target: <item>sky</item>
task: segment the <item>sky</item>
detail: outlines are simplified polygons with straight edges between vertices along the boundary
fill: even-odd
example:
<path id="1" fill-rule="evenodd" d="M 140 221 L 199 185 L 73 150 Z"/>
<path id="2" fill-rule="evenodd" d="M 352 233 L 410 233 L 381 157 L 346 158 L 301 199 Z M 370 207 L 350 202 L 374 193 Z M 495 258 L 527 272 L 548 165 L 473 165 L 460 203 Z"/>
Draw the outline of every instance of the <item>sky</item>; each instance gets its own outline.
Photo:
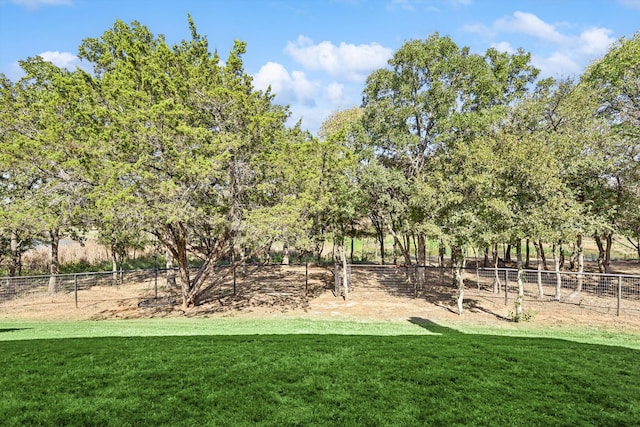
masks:
<path id="1" fill-rule="evenodd" d="M 187 15 L 191 14 L 199 33 L 207 37 L 210 48 L 226 58 L 236 39 L 247 43 L 247 53 L 243 56 L 245 71 L 252 75 L 256 89 L 265 89 L 270 85 L 276 95 L 275 103 L 291 106 L 291 123 L 301 120 L 303 128 L 315 133 L 323 121 L 333 112 L 361 105 L 366 78 L 373 70 L 385 67 L 389 58 L 407 41 L 417 39 L 423 40 L 433 33 L 451 37 L 458 46 L 468 46 L 472 52 L 482 53 L 491 47 L 512 53 L 519 48 L 531 53 L 533 64 L 541 70 L 541 77 L 578 77 L 588 65 L 603 56 L 614 41 L 622 37 L 631 37 L 640 30 L 640 0 L 0 0 L 0 72 L 15 81 L 22 76 L 18 61 L 37 55 L 57 65 L 73 69 L 78 65 L 90 69 L 75 56 L 83 39 L 99 37 L 119 20 L 129 23 L 137 21 L 149 28 L 155 35 L 163 34 L 171 45 L 189 38 Z"/>

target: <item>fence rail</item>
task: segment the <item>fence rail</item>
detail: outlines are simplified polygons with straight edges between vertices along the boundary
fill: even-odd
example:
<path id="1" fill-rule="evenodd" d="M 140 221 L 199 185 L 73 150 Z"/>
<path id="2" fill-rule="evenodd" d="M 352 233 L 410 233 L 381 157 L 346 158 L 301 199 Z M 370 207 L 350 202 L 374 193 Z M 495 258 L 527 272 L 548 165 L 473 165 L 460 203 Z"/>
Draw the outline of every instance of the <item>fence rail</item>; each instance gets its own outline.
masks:
<path id="1" fill-rule="evenodd" d="M 582 273 L 567 271 L 523 270 L 524 300 L 551 301 L 594 307 L 620 315 L 622 311 L 640 313 L 640 275 L 616 274 Z M 288 296 L 294 298 L 314 296 L 333 288 L 335 270 L 330 266 L 325 267 L 303 264 L 290 266 L 272 265 L 246 265 L 235 267 L 221 267 L 217 277 L 225 276 L 211 291 L 205 301 L 247 297 L 264 300 L 265 304 L 278 298 L 286 304 Z M 348 273 L 350 284 L 349 292 L 382 292 L 389 295 L 413 298 L 428 298 L 436 292 L 444 296 L 454 297 L 457 291 L 453 283 L 452 269 L 429 266 L 408 266 L 348 264 Z M 175 287 L 168 285 L 167 269 L 150 269 L 129 271 L 62 274 L 56 276 L 56 292 L 72 294 L 78 307 L 78 293 L 99 286 L 110 286 L 125 283 L 147 283 L 147 289 L 155 288 L 156 299 L 159 287 L 177 292 Z M 465 268 L 463 276 L 467 291 L 503 296 L 505 304 L 513 303 L 517 294 L 517 270 L 504 268 Z M 43 295 L 49 292 L 50 275 L 37 276 L 0 277 L 0 303 L 24 297 Z"/>
<path id="2" fill-rule="evenodd" d="M 73 291 L 77 307 L 78 297 L 78 291 L 85 290 L 98 286 L 108 286 L 120 284 L 126 282 L 143 281 L 152 279 L 160 274 L 161 270 L 150 269 L 148 270 L 135 270 L 112 272 L 92 272 L 65 274 L 60 274 L 55 276 L 54 292 L 60 292 L 69 293 Z M 4 277 L 0 277 L 0 302 L 8 301 L 14 299 L 43 294 L 50 291 L 51 281 L 51 275 L 40 275 L 38 276 L 26 276 Z"/>
<path id="3" fill-rule="evenodd" d="M 297 298 L 317 295 L 323 291 L 331 276 L 331 269 L 323 267 L 317 267 L 311 272 L 308 264 L 278 265 L 245 264 L 236 266 L 219 266 L 210 280 L 215 281 L 215 286 L 203 296 L 201 302 L 248 298 L 252 297 L 257 305 L 261 299 L 266 304 L 276 299 L 282 304 Z M 159 299 L 158 288 L 165 297 L 169 295 L 178 296 L 179 290 L 175 283 L 176 269 L 147 269 L 113 272 L 95 272 L 55 275 L 55 294 L 73 294 L 76 308 L 81 298 L 87 298 L 82 292 L 98 286 L 107 287 L 125 284 L 146 283 L 146 289 L 155 291 L 153 295 L 148 295 L 144 298 Z M 0 303 L 22 298 L 37 297 L 50 294 L 50 275 L 31 276 L 0 277 Z M 153 305 L 153 302 L 143 301 L 143 303 Z"/>
<path id="4" fill-rule="evenodd" d="M 594 306 L 609 311 L 614 310 L 619 316 L 622 310 L 640 311 L 640 275 L 587 273 L 580 273 L 567 271 L 523 270 L 524 299 L 538 301 L 551 300 L 565 303 Z M 387 294 L 415 298 L 424 297 L 434 292 L 444 292 L 454 296 L 456 291 L 453 281 L 452 269 L 430 266 L 354 265 L 352 267 L 352 291 L 356 293 L 360 289 L 372 292 L 383 292 Z M 502 294 L 506 305 L 515 300 L 518 291 L 517 282 L 518 270 L 503 268 L 474 268 L 463 268 L 463 277 L 466 289 L 481 293 Z"/>

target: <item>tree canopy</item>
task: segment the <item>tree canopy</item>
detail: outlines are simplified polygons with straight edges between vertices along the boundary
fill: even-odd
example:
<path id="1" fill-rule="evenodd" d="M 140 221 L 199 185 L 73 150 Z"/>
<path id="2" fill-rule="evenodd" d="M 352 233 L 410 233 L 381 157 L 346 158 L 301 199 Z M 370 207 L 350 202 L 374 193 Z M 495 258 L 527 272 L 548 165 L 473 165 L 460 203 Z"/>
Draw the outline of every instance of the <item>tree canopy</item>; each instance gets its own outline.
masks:
<path id="1" fill-rule="evenodd" d="M 601 249 L 601 266 L 606 272 L 614 236 L 625 236 L 640 251 L 640 173 L 639 116 L 640 64 L 638 36 L 620 39 L 605 56 L 591 65 L 579 79 L 540 79 L 527 52 L 504 53 L 491 48 L 481 55 L 436 32 L 424 40 L 405 41 L 383 68 L 371 72 L 363 89 L 363 105 L 331 113 L 315 137 L 297 125 L 287 127 L 288 107 L 276 104 L 271 90 L 257 91 L 243 65 L 247 44 L 237 40 L 226 56 L 213 52 L 189 15 L 190 38 L 172 46 L 141 23 L 117 21 L 99 37 L 84 39 L 77 55 L 93 67 L 91 71 L 62 69 L 37 57 L 20 61 L 26 75 L 15 83 L 0 75 L 0 261 L 9 266 L 9 274 L 19 274 L 20 255 L 35 239 L 52 243 L 51 275 L 57 274 L 55 254 L 60 235 L 77 235 L 94 228 L 117 260 L 130 246 L 151 244 L 163 247 L 177 260 L 184 307 L 198 305 L 226 274 L 221 261 L 237 263 L 264 256 L 274 242 L 319 255 L 326 240 L 344 257 L 345 236 L 375 235 L 384 264 L 387 237 L 391 237 L 403 263 L 425 265 L 427 240 L 449 248 L 458 274 L 468 248 L 491 252 L 497 266 L 497 244 L 513 245 L 521 262 L 521 241 L 533 241 L 540 253 L 545 243 L 553 247 L 554 259 L 562 245 L 574 245 L 580 253 L 582 236 L 593 236 Z M 459 311 L 465 286 L 458 275 Z"/>

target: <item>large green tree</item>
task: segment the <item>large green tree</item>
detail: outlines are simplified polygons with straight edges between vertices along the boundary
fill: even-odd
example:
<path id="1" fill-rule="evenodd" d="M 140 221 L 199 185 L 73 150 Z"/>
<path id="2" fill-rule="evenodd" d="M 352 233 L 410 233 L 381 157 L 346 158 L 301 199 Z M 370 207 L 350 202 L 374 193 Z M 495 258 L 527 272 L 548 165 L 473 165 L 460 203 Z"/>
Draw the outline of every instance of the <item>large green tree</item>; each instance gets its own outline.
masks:
<path id="1" fill-rule="evenodd" d="M 389 62 L 389 68 L 378 70 L 369 76 L 364 92 L 365 124 L 380 165 L 398 172 L 407 190 L 394 197 L 394 203 L 404 215 L 399 221 L 386 220 L 388 224 L 402 223 L 405 232 L 417 235 L 417 263 L 425 264 L 426 237 L 434 238 L 451 245 L 461 268 L 463 248 L 477 242 L 481 226 L 477 219 L 477 210 L 472 204 L 473 199 L 465 196 L 471 189 L 465 182 L 470 177 L 460 172 L 456 156 L 468 144 L 481 140 L 498 126 L 509 105 L 526 93 L 527 87 L 537 76 L 537 70 L 530 65 L 530 55 L 520 51 L 512 55 L 489 49 L 484 55 L 472 54 L 467 47 L 460 48 L 449 38 L 435 34 L 424 40 L 413 40 L 406 43 L 397 51 Z M 462 307 L 463 283 L 459 280 L 460 308 Z M 400 246 L 409 262 L 408 248 Z M 390 227 L 391 235 L 398 236 L 398 231 Z"/>
<path id="2" fill-rule="evenodd" d="M 100 184 L 92 194 L 105 218 L 127 217 L 126 226 L 148 231 L 169 250 L 177 262 L 184 307 L 200 304 L 208 289 L 217 284 L 222 274 L 214 274 L 219 261 L 242 248 L 245 260 L 252 251 L 258 250 L 265 239 L 256 239 L 255 228 L 265 229 L 264 219 L 278 220 L 266 215 L 249 215 L 253 211 L 275 208 L 279 197 L 264 197 L 262 182 L 267 154 L 282 147 L 277 142 L 285 136 L 284 127 L 287 110 L 273 104 L 271 94 L 253 90 L 251 78 L 243 69 L 242 56 L 245 52 L 245 44 L 237 41 L 224 62 L 216 53 L 210 53 L 207 39 L 199 34 L 189 16 L 191 39 L 170 47 L 162 36 L 155 36 L 144 26 L 136 22 L 129 25 L 119 21 L 99 38 L 86 39 L 80 47 L 80 57 L 93 64 L 99 103 L 93 115 L 102 124 L 102 131 L 93 139 L 92 150 L 102 163 L 94 178 Z M 191 258 L 199 258 L 199 267 L 191 269 Z"/>
<path id="3" fill-rule="evenodd" d="M 537 72 L 529 63 L 530 56 L 521 51 L 511 55 L 490 49 L 484 55 L 472 54 L 467 47 L 460 48 L 448 37 L 433 34 L 425 40 L 413 40 L 405 43 L 389 61 L 389 68 L 378 70 L 370 75 L 364 90 L 365 123 L 379 160 L 383 165 L 400 171 L 410 186 L 418 185 L 423 188 L 427 185 L 431 159 L 438 150 L 445 150 L 451 141 L 468 141 L 485 132 L 509 103 L 526 92 L 527 84 L 535 79 Z M 418 262 L 423 264 L 425 259 L 425 230 L 435 230 L 432 213 L 437 206 L 423 198 L 404 210 L 412 215 L 406 218 L 412 229 L 418 229 Z"/>
<path id="4" fill-rule="evenodd" d="M 36 57 L 19 62 L 26 74 L 9 90 L 7 85 L 2 98 L 2 120 L 5 131 L 3 137 L 3 154 L 6 177 L 14 181 L 13 194 L 9 199 L 15 213 L 12 217 L 15 224 L 23 230 L 29 229 L 40 239 L 50 241 L 51 252 L 50 265 L 50 291 L 55 291 L 58 271 L 58 248 L 61 235 L 69 235 L 87 222 L 87 206 L 84 202 L 88 184 L 84 179 L 82 162 L 87 158 L 82 148 L 86 130 L 87 112 L 86 106 L 91 93 L 88 89 L 89 76 L 81 71 L 68 71 Z M 27 228 L 20 227 L 21 223 L 29 224 Z M 29 193 L 19 193 L 19 187 Z M 19 180 L 23 183 L 16 186 Z"/>
<path id="5" fill-rule="evenodd" d="M 607 146 L 603 153 L 608 161 L 608 166 L 605 177 L 609 183 L 607 208 L 609 213 L 608 219 L 611 226 L 627 236 L 630 243 L 635 246 L 640 260 L 640 220 L 637 207 L 640 201 L 640 33 L 636 33 L 633 37 L 620 39 L 613 45 L 605 56 L 588 67 L 583 76 L 582 83 L 594 89 L 599 103 L 598 114 L 607 120 L 612 128 L 614 137 L 609 139 Z M 608 270 L 609 253 L 612 231 L 604 230 L 596 236 L 607 243 L 605 253 L 601 255 L 603 270 Z"/>

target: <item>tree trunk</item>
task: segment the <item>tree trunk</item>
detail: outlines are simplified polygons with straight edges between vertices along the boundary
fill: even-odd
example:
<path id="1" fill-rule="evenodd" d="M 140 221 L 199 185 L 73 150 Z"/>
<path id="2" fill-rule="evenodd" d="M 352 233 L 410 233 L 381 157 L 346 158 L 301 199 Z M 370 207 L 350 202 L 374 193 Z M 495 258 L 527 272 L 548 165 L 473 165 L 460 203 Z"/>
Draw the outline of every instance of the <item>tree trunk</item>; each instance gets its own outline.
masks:
<path id="1" fill-rule="evenodd" d="M 341 252 L 340 250 L 341 255 L 342 267 L 342 285 L 345 299 L 347 298 L 350 290 L 349 287 L 349 282 L 348 267 L 346 255 L 345 251 L 343 246 L 341 246 Z"/>
<path id="2" fill-rule="evenodd" d="M 417 237 L 417 288 L 420 292 L 423 289 L 426 283 L 426 238 L 423 233 L 419 233 Z"/>
<path id="3" fill-rule="evenodd" d="M 634 242 L 631 238 L 627 236 L 627 241 L 636 249 L 637 255 L 637 260 L 639 264 L 640 262 L 640 236 L 636 237 L 636 241 Z"/>
<path id="4" fill-rule="evenodd" d="M 354 238 L 352 235 L 350 242 L 350 255 L 349 260 L 350 258 L 350 263 L 353 264 L 354 260 Z"/>
<path id="5" fill-rule="evenodd" d="M 283 244 L 283 253 L 282 264 L 285 265 L 289 265 L 290 261 L 289 256 L 289 248 L 288 241 L 285 240 Z"/>
<path id="6" fill-rule="evenodd" d="M 49 231 L 50 237 L 51 247 L 50 270 L 50 275 L 49 280 L 48 291 L 51 295 L 57 291 L 57 282 L 59 270 L 59 230 L 60 229 L 56 228 Z"/>
<path id="7" fill-rule="evenodd" d="M 530 266 L 530 240 L 528 237 L 526 240 L 526 255 L 524 267 L 528 269 Z"/>
<path id="8" fill-rule="evenodd" d="M 577 251 L 575 242 L 572 242 L 571 254 L 569 258 L 569 271 L 575 271 L 576 267 Z"/>
<path id="9" fill-rule="evenodd" d="M 412 264 L 411 260 L 411 256 L 408 250 L 408 248 L 404 247 L 403 243 L 400 241 L 399 237 L 395 231 L 391 226 L 387 226 L 394 239 L 394 241 L 400 250 L 403 255 L 405 264 L 406 266 L 410 266 Z"/>
<path id="10" fill-rule="evenodd" d="M 511 252 L 512 246 L 510 243 L 506 245 L 504 256 L 505 263 L 513 261 L 511 259 Z"/>
<path id="11" fill-rule="evenodd" d="M 166 249 L 166 260 L 165 264 L 166 272 L 166 280 L 168 286 L 175 286 L 176 284 L 174 265 L 173 263 L 174 259 L 173 255 L 169 249 Z"/>
<path id="12" fill-rule="evenodd" d="M 438 265 L 441 269 L 445 267 L 445 258 L 446 248 L 444 244 L 445 243 L 440 242 L 439 246 L 438 259 Z"/>
<path id="13" fill-rule="evenodd" d="M 186 309 L 190 306 L 195 305 L 195 296 L 192 292 L 193 288 L 192 286 L 188 263 L 186 243 L 184 239 L 175 236 L 174 241 L 173 255 L 178 264 L 179 272 L 179 279 L 182 296 L 182 308 Z"/>
<path id="14" fill-rule="evenodd" d="M 498 293 L 500 292 L 501 286 L 501 280 L 500 282 L 498 267 L 499 267 L 498 244 L 496 243 L 493 247 L 493 255 L 494 271 L 493 292 L 497 294 Z"/>
<path id="15" fill-rule="evenodd" d="M 483 266 L 485 268 L 489 266 L 489 248 L 487 245 L 484 249 Z"/>
<path id="16" fill-rule="evenodd" d="M 562 284 L 560 270 L 560 265 L 558 253 L 558 246 L 555 242 L 552 246 L 553 259 L 554 263 L 554 270 L 556 274 L 556 286 L 555 295 L 554 299 L 559 302 L 561 298 L 561 286 Z"/>
<path id="17" fill-rule="evenodd" d="M 463 313 L 464 291 L 464 281 L 462 277 L 461 271 L 464 257 L 462 252 L 460 248 L 452 248 L 452 258 L 456 259 L 454 266 L 454 276 L 458 291 L 457 306 L 458 310 L 458 314 L 461 316 Z"/>
<path id="18" fill-rule="evenodd" d="M 9 277 L 18 276 L 21 272 L 21 260 L 20 243 L 18 237 L 17 232 L 12 230 L 10 237 L 10 251 L 11 261 L 9 265 Z"/>
<path id="19" fill-rule="evenodd" d="M 584 278 L 583 279 L 584 265 L 584 249 L 582 237 L 582 233 L 579 233 L 576 238 L 576 249 L 578 269 L 576 290 L 569 295 L 568 300 L 572 300 L 579 296 L 582 291 Z"/>
<path id="20" fill-rule="evenodd" d="M 541 257 L 544 269 L 544 270 L 548 270 L 548 267 L 542 241 L 538 241 L 538 243 L 540 250 L 540 257 Z"/>
<path id="21" fill-rule="evenodd" d="M 595 234 L 594 239 L 596 244 L 598 248 L 598 266 L 600 274 L 605 273 L 605 250 L 600 236 Z"/>
<path id="22" fill-rule="evenodd" d="M 392 264 L 395 265 L 397 265 L 397 244 L 395 239 L 394 238 L 393 247 Z"/>
<path id="23" fill-rule="evenodd" d="M 337 296 L 342 296 L 346 300 L 349 292 L 348 269 L 346 254 L 343 244 L 338 244 L 334 239 L 334 294 Z"/>
<path id="24" fill-rule="evenodd" d="M 537 259 L 537 283 L 538 289 L 539 299 L 543 299 L 544 297 L 544 289 L 542 283 L 542 261 L 540 255 L 541 244 L 534 242 L 534 247 L 536 251 Z"/>
<path id="25" fill-rule="evenodd" d="M 604 266 L 606 274 L 610 274 L 612 272 L 611 265 L 611 252 L 613 240 L 613 233 L 607 233 L 605 237 L 606 241 L 605 254 L 605 262 Z"/>
<path id="26" fill-rule="evenodd" d="M 446 249 L 443 242 L 441 241 L 439 242 L 438 255 L 438 263 L 440 275 L 440 282 L 443 286 L 444 284 L 444 275 L 445 259 L 444 261 L 445 253 Z"/>
<path id="27" fill-rule="evenodd" d="M 523 315 L 523 308 L 524 286 L 523 276 L 524 274 L 522 253 L 521 240 L 516 241 L 517 268 L 517 275 L 518 295 L 515 302 L 516 316 L 517 321 L 521 320 Z"/>
<path id="28" fill-rule="evenodd" d="M 111 245 L 111 250 L 112 272 L 112 278 L 113 284 L 117 285 L 119 283 L 118 272 L 118 252 L 116 244 L 115 243 Z"/>

